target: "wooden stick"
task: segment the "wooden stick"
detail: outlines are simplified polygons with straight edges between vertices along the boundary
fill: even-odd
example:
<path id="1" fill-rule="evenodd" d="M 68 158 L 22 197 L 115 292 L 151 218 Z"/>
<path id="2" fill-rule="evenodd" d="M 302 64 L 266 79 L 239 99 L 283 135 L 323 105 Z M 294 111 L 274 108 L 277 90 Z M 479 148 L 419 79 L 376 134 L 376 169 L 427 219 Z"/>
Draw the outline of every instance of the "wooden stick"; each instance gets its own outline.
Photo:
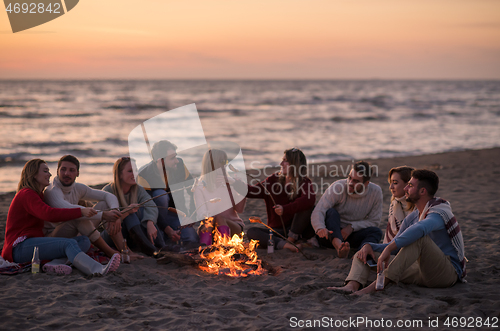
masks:
<path id="1" fill-rule="evenodd" d="M 247 173 L 245 173 L 248 177 L 259 180 L 258 183 L 265 191 L 270 197 L 272 200 L 275 207 L 277 205 L 272 195 L 271 194 L 264 186 L 257 177 L 254 176 Z M 283 228 L 284 234 L 287 235 L 286 228 L 284 224 L 284 222 L 281 215 L 278 215 L 280 218 Z M 234 172 L 240 172 L 240 171 L 230 164 L 229 163 L 229 168 Z"/>
<path id="2" fill-rule="evenodd" d="M 282 235 L 266 224 L 262 222 L 260 218 L 256 216 L 251 216 L 249 219 L 251 223 L 259 223 L 263 225 L 276 234 L 286 241 L 294 246 L 303 254 L 306 259 L 310 260 L 310 258 L 303 252 L 301 248 L 300 248 L 294 243 L 289 240 Z"/>
<path id="3" fill-rule="evenodd" d="M 172 191 L 172 190 L 161 194 L 146 200 L 139 204 L 138 203 L 138 207 L 140 207 L 144 205 L 146 203 L 157 198 L 168 194 L 186 189 L 188 189 L 191 187 L 184 187 L 177 189 Z M 130 206 L 125 206 L 127 207 L 110 208 L 102 210 L 101 211 L 121 210 L 123 209 L 125 211 Z"/>

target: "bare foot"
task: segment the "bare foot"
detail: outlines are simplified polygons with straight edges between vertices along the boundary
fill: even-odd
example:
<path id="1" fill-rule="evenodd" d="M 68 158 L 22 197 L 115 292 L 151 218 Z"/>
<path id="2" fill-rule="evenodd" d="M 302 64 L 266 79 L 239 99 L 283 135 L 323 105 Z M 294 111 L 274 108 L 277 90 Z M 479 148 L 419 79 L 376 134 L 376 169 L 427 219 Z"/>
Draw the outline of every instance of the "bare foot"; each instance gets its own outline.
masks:
<path id="1" fill-rule="evenodd" d="M 361 290 L 355 292 L 350 295 L 356 296 L 359 296 L 372 293 L 376 291 L 375 287 L 376 283 L 375 281 L 370 284 L 370 285 L 366 287 Z"/>
<path id="2" fill-rule="evenodd" d="M 297 252 L 299 251 L 298 248 L 291 244 L 287 242 L 287 244 L 286 242 L 283 248 L 285 248 L 293 252 Z M 297 246 L 301 247 L 298 245 L 297 245 Z"/>
<path id="3" fill-rule="evenodd" d="M 354 281 L 349 281 L 345 286 L 341 287 L 329 287 L 326 289 L 331 290 L 332 290 L 340 292 L 351 293 L 355 292 L 360 288 L 360 284 L 358 282 Z"/>
<path id="4" fill-rule="evenodd" d="M 347 258 L 350 251 L 350 246 L 349 242 L 343 242 L 337 251 L 339 259 L 340 258 Z"/>

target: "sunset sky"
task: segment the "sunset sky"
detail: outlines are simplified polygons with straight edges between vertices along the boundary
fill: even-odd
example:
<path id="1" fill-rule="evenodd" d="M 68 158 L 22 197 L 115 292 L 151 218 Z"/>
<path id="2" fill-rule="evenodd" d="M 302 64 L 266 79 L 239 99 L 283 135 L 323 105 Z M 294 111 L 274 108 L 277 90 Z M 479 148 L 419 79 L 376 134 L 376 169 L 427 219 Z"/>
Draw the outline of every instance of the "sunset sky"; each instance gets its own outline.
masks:
<path id="1" fill-rule="evenodd" d="M 500 0 L 425 0 L 413 1 L 391 0 L 350 0 L 346 1 L 324 0 L 150 0 L 146 1 L 116 0 L 81 0 L 73 10 L 50 22 L 22 32 L 13 34 L 2 1 L 0 17 L 0 79 L 13 78 L 65 78 L 88 79 L 92 78 L 217 79 L 495 79 L 500 79 Z"/>

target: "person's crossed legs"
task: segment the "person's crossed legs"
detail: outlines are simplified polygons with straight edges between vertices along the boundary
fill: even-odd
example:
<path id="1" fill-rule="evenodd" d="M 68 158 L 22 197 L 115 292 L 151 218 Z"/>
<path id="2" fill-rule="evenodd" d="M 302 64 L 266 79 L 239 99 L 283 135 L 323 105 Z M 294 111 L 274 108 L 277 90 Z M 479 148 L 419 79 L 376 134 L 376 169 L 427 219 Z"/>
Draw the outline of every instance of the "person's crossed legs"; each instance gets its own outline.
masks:
<path id="1" fill-rule="evenodd" d="M 174 212 L 172 212 L 167 209 L 169 205 L 170 198 L 166 191 L 161 189 L 156 189 L 158 190 L 148 191 L 152 198 L 160 195 L 165 194 L 165 195 L 155 198 L 154 201 L 159 208 L 158 209 L 159 213 L 158 214 L 157 224 L 159 229 L 166 235 L 165 241 L 171 240 L 172 235 L 172 231 L 178 232 L 180 228 L 180 239 L 183 243 L 192 242 L 198 242 L 198 236 L 195 229 L 191 226 L 186 227 L 181 229 L 180 221 L 178 215 Z"/>
<path id="2" fill-rule="evenodd" d="M 340 215 L 335 208 L 331 208 L 326 212 L 325 221 L 326 228 L 331 232 L 330 241 L 320 237 L 319 241 L 323 246 L 336 248 L 339 258 L 346 258 L 348 255 L 351 247 L 358 248 L 369 242 L 378 243 L 382 236 L 382 231 L 377 227 L 369 227 L 353 232 L 344 240 L 342 235 L 341 220 Z"/>

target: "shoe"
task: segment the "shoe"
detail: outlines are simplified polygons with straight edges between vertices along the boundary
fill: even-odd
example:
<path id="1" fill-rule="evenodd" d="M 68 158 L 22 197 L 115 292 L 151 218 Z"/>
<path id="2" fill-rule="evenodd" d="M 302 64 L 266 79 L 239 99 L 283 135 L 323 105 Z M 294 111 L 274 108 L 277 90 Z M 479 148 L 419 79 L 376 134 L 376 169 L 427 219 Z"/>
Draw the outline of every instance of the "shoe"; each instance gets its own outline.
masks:
<path id="1" fill-rule="evenodd" d="M 92 275 L 96 274 L 101 275 L 106 275 L 107 273 L 116 271 L 120 264 L 120 254 L 116 253 L 112 256 L 108 264 L 104 265 L 100 264 L 85 253 L 81 252 L 73 259 L 73 264 L 75 267 L 86 275 Z"/>
<path id="2" fill-rule="evenodd" d="M 72 273 L 72 268 L 68 265 L 66 264 L 70 261 L 66 258 L 58 258 L 60 259 L 55 259 L 45 264 L 42 268 L 43 271 L 47 273 L 64 275 L 68 275 Z"/>
<path id="3" fill-rule="evenodd" d="M 71 266 L 63 264 L 48 264 L 51 262 L 49 262 L 42 267 L 42 269 L 45 273 L 52 274 L 64 275 L 68 275 L 72 273 L 72 269 Z"/>
<path id="4" fill-rule="evenodd" d="M 105 265 L 103 271 L 102 275 L 104 275 L 108 273 L 109 272 L 113 272 L 117 270 L 119 266 L 121 261 L 121 257 L 119 253 L 115 253 L 111 258 L 107 265 Z"/>

